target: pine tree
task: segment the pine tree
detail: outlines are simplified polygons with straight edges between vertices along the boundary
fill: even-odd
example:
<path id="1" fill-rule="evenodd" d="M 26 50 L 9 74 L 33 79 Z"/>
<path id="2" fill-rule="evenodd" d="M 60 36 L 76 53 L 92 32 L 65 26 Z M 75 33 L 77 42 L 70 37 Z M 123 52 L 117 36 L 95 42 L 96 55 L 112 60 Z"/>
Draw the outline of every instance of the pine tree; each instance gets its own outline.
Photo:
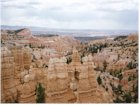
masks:
<path id="1" fill-rule="evenodd" d="M 37 97 L 36 102 L 39 103 L 45 103 L 45 90 L 40 83 L 39 83 L 37 87 L 36 88 L 36 93 Z"/>
<path id="2" fill-rule="evenodd" d="M 99 85 L 102 84 L 102 80 L 101 80 L 100 76 L 98 76 L 97 81 Z"/>

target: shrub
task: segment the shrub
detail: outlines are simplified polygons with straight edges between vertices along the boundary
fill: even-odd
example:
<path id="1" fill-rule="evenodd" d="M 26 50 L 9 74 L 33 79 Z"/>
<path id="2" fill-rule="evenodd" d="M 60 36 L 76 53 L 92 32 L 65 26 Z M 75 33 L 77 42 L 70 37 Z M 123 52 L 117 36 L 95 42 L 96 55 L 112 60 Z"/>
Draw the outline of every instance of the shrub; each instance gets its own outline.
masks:
<path id="1" fill-rule="evenodd" d="M 68 64 L 72 62 L 72 59 L 71 58 L 67 58 L 67 62 L 66 63 Z"/>
<path id="2" fill-rule="evenodd" d="M 36 88 L 36 95 L 37 97 L 36 102 L 39 103 L 45 103 L 45 90 L 40 83 L 39 83 Z"/>
<path id="3" fill-rule="evenodd" d="M 129 76 L 128 81 L 131 81 L 131 76 Z"/>
<path id="4" fill-rule="evenodd" d="M 122 86 L 120 85 L 118 85 L 118 92 L 121 92 L 122 94 Z"/>
<path id="5" fill-rule="evenodd" d="M 123 76 L 121 72 L 118 76 L 119 80 L 122 80 Z"/>
<path id="6" fill-rule="evenodd" d="M 102 84 L 102 80 L 101 80 L 100 76 L 98 76 L 97 81 L 99 85 Z"/>
<path id="7" fill-rule="evenodd" d="M 132 62 L 132 61 L 128 63 L 127 67 L 130 69 L 136 68 L 135 67 L 135 66 Z"/>
<path id="8" fill-rule="evenodd" d="M 132 99 L 131 93 L 129 93 L 131 92 L 127 93 L 124 95 L 124 99 L 126 103 L 131 103 Z"/>

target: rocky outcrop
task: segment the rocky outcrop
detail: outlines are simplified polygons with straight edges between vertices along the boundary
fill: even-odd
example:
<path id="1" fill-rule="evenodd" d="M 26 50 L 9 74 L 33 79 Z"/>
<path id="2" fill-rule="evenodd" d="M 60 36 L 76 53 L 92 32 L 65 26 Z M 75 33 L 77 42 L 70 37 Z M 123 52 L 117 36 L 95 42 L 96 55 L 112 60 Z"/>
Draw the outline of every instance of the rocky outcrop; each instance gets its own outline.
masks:
<path id="1" fill-rule="evenodd" d="M 75 99 L 75 97 L 72 91 L 69 87 L 68 75 L 66 62 L 66 58 L 60 58 L 62 59 L 54 58 L 49 60 L 49 65 L 46 78 L 45 80 L 46 84 L 45 86 L 46 92 L 46 102 L 53 103 L 51 102 L 56 103 L 62 103 L 73 102 Z"/>
<path id="2" fill-rule="evenodd" d="M 15 64 L 14 63 L 14 59 L 11 52 L 6 47 L 2 47 L 1 50 L 1 93 L 2 91 L 1 96 L 2 96 L 1 98 L 1 102 L 7 103 L 16 102 L 17 96 L 17 91 L 15 86 L 14 75 L 14 68 Z"/>
<path id="3" fill-rule="evenodd" d="M 29 74 L 33 74 L 35 77 L 36 84 L 37 83 L 41 83 L 44 87 L 45 83 L 45 78 L 47 75 L 46 76 L 47 69 L 45 68 L 30 68 L 29 73 Z"/>
<path id="4" fill-rule="evenodd" d="M 20 46 L 16 47 L 12 47 L 11 50 L 14 58 L 15 66 L 15 71 L 14 72 L 15 78 L 20 78 L 20 74 L 24 69 L 29 70 L 31 63 L 31 53 L 29 49 L 28 48 L 24 48 L 24 49 Z"/>
<path id="5" fill-rule="evenodd" d="M 38 61 L 43 60 L 37 55 L 37 53 L 35 58 L 38 58 L 36 62 L 34 62 L 38 64 L 35 66 L 30 66 L 33 65 L 30 60 L 32 60 L 30 51 L 28 48 L 22 49 L 22 47 L 14 47 L 11 49 L 12 53 L 11 52 L 7 50 L 8 54 L 7 54 L 12 60 L 8 61 L 6 64 L 12 65 L 10 66 L 5 66 L 4 62 L 3 64 L 3 69 L 13 66 L 14 65 L 13 69 L 11 69 L 12 71 L 7 74 L 3 71 L 4 73 L 2 74 L 4 78 L 8 75 L 14 76 L 9 78 L 8 82 L 7 81 L 8 86 L 12 85 L 11 89 L 15 88 L 14 92 L 16 92 L 14 95 L 14 99 L 11 101 L 9 98 L 8 101 L 12 102 L 16 101 L 22 103 L 35 103 L 36 101 L 36 97 L 35 92 L 37 84 L 40 83 L 45 89 L 45 102 L 50 103 L 71 103 L 75 102 L 80 103 L 94 103 L 109 102 L 113 102 L 107 97 L 109 97 L 108 93 L 103 90 L 98 84 L 96 79 L 97 75 L 95 71 L 94 72 L 95 64 L 91 61 L 93 61 L 93 59 L 91 55 L 83 57 L 81 61 L 81 59 L 78 52 L 75 47 L 73 50 L 72 58 L 72 62 L 70 64 L 66 64 L 67 60 L 65 57 L 57 58 L 50 58 L 48 65 L 48 68 L 44 67 L 43 69 L 42 61 L 39 63 Z M 13 80 L 15 84 L 9 84 L 13 82 L 9 82 L 9 81 Z M 3 95 L 3 99 L 8 99 L 4 97 Z M 7 90 L 5 89 L 4 93 Z M 4 49 L 4 53 L 3 56 L 5 54 Z M 13 57 L 11 57 L 12 55 L 13 53 Z M 6 85 L 6 83 L 3 84 Z M 5 93 L 2 94 L 5 95 Z"/>
<path id="6" fill-rule="evenodd" d="M 17 95 L 18 99 L 15 101 L 23 103 L 35 102 L 35 83 L 36 83 L 34 74 L 30 74 L 29 70 L 31 65 L 31 53 L 29 49 L 28 48 L 24 48 L 23 50 L 23 48 L 19 46 L 20 47 L 14 47 L 10 48 L 13 55 L 13 60 L 15 64 L 14 66 L 15 68 L 13 72 L 15 85 L 17 86 L 15 86 L 17 89 Z"/>
<path id="7" fill-rule="evenodd" d="M 136 34 L 132 34 L 131 36 L 131 34 L 126 38 L 129 40 L 134 41 L 138 41 L 138 35 Z"/>
<path id="8" fill-rule="evenodd" d="M 73 49 L 72 59 L 72 63 L 75 64 L 80 64 L 80 57 L 78 51 L 77 52 L 76 48 Z"/>
<path id="9" fill-rule="evenodd" d="M 74 75 L 69 78 L 72 78 L 73 90 L 73 91 L 75 94 L 77 98 L 76 102 L 81 103 L 99 103 L 104 102 L 102 103 L 109 102 L 111 101 L 106 97 L 110 96 L 106 93 L 107 94 L 103 94 L 103 92 L 104 90 L 99 88 L 99 86 L 96 79 L 97 77 L 96 72 L 94 70 L 95 67 L 93 62 L 92 61 L 92 57 L 91 55 L 87 56 L 82 59 L 83 64 L 79 63 L 81 62 L 78 55 L 79 55 L 77 50 L 76 52 L 76 49 L 73 50 L 73 56 L 71 57 L 75 59 L 71 61 L 73 62 L 69 65 L 69 72 L 70 72 Z M 75 89 L 74 87 L 75 84 Z"/>
<path id="10" fill-rule="evenodd" d="M 70 37 L 64 36 L 55 36 L 49 37 L 45 36 L 41 37 L 31 36 L 31 32 L 27 29 L 23 29 L 15 31 L 6 31 L 2 32 L 2 45 L 7 47 L 2 47 L 1 54 L 1 90 L 1 101 L 4 103 L 18 102 L 21 103 L 31 103 L 40 102 L 40 98 L 47 103 L 110 103 L 114 101 L 118 102 L 117 96 L 122 97 L 123 91 L 127 91 L 132 93 L 133 100 L 137 99 L 137 84 L 138 72 L 137 68 L 138 64 L 138 59 L 137 55 L 138 47 L 138 41 L 137 43 L 138 36 L 130 36 L 123 38 L 123 37 L 118 40 L 107 40 L 103 39 L 98 42 L 94 41 L 94 48 L 93 48 L 91 44 L 88 48 L 88 43 L 85 44 L 83 43 L 79 46 L 80 43 L 76 40 Z M 94 49 L 95 48 L 98 48 L 98 52 L 90 51 L 90 48 Z M 39 95 L 43 93 L 43 98 Z M 116 92 L 120 88 L 122 89 L 116 93 Z M 125 103 L 125 100 L 121 101 Z M 45 98 L 44 95 L 44 90 L 45 92 Z M 38 87 L 41 86 L 41 89 Z M 92 53 L 92 55 L 88 54 Z"/>
<path id="11" fill-rule="evenodd" d="M 16 79 L 20 79 L 20 73 L 24 70 L 23 57 L 23 52 L 22 47 L 18 46 L 20 47 L 13 47 L 12 46 L 11 51 L 13 55 L 15 64 L 14 77 Z"/>
<path id="12" fill-rule="evenodd" d="M 27 36 L 25 37 L 30 36 L 31 36 L 31 31 L 29 29 L 25 28 L 23 29 L 17 30 L 16 33 L 17 35 L 22 36 Z"/>
<path id="13" fill-rule="evenodd" d="M 30 69 L 31 61 L 31 53 L 29 48 L 24 48 L 23 51 L 23 61 L 24 69 L 30 70 L 28 69 Z"/>
<path id="14" fill-rule="evenodd" d="M 23 81 L 21 85 L 19 86 L 18 87 L 18 102 L 21 103 L 35 103 L 36 101 L 35 91 L 36 87 L 35 75 L 33 74 L 25 74 L 28 72 L 24 71 L 26 72 L 22 73 L 22 77 L 23 75 L 22 79 Z"/>
<path id="15" fill-rule="evenodd" d="M 66 58 L 62 58 L 60 59 L 56 58 L 50 59 L 48 68 L 45 80 L 46 84 L 45 83 L 46 95 L 46 102 L 55 103 L 69 102 L 86 103 L 91 103 L 111 102 L 113 101 L 108 98 L 109 96 L 109 94 L 102 89 L 98 84 L 96 79 L 97 77 L 96 73 L 94 70 L 95 67 L 92 61 L 92 57 L 91 55 L 84 57 L 82 61 L 83 63 L 82 65 L 81 62 L 80 57 L 78 51 L 74 48 L 72 57 L 72 61 L 68 66 L 66 63 Z"/>

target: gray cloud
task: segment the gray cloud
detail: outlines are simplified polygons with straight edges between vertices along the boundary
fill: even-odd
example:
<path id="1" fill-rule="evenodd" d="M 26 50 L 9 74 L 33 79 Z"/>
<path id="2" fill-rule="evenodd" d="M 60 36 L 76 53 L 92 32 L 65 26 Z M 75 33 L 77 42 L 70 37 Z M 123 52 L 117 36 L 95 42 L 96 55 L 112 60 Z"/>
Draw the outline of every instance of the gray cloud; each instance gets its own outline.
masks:
<path id="1" fill-rule="evenodd" d="M 8 2 L 13 1 L 15 0 L 1 0 L 0 2 Z"/>
<path id="2" fill-rule="evenodd" d="M 18 24 L 24 25 L 32 23 L 35 23 L 32 25 L 41 25 L 45 23 L 45 27 L 48 22 L 48 27 L 51 26 L 55 28 L 56 27 L 64 27 L 66 28 L 70 23 L 71 27 L 75 25 L 76 26 L 80 28 L 88 28 L 86 27 L 98 28 L 103 27 L 101 28 L 106 28 L 106 26 L 109 28 L 114 28 L 119 29 L 117 28 L 132 29 L 137 29 L 138 25 L 138 10 L 137 8 L 138 4 L 132 0 L 133 2 L 125 0 L 124 1 L 120 0 L 104 0 L 100 1 L 94 0 L 83 0 L 67 1 L 67 2 L 63 0 L 59 2 L 56 2 L 52 0 L 27 0 L 23 1 L 19 0 L 2 0 L 2 23 L 5 24 L 12 25 L 16 25 L 18 19 Z M 127 3 L 129 5 L 128 6 L 123 4 Z"/>
<path id="3" fill-rule="evenodd" d="M 29 1 L 29 2 L 25 4 L 30 5 L 39 5 L 41 3 L 37 1 Z"/>
<path id="4" fill-rule="evenodd" d="M 29 6 L 26 5 L 4 5 L 4 6 L 2 6 L 2 8 L 9 8 L 9 9 L 26 9 L 29 8 Z M 31 6 L 30 7 L 31 7 Z"/>
<path id="5" fill-rule="evenodd" d="M 8 9 L 6 8 L 13 9 L 25 9 L 34 8 L 34 6 L 37 6 L 41 3 L 37 1 L 33 1 L 23 2 L 23 3 L 19 1 L 21 0 L 3 0 L 1 1 L 2 3 L 2 8 Z"/>
<path id="6" fill-rule="evenodd" d="M 107 0 L 103 1 L 102 0 L 101 4 L 109 4 L 120 3 L 123 1 L 121 0 L 109 0 L 105 1 Z"/>

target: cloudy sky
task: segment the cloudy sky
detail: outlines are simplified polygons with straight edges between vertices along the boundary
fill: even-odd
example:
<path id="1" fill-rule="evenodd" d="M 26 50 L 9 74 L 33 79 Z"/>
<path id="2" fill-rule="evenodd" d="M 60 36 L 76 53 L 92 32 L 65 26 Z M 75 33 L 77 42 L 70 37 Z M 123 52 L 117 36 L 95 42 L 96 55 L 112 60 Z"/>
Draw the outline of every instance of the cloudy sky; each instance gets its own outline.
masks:
<path id="1" fill-rule="evenodd" d="M 1 21 L 2 25 L 8 25 L 29 26 L 36 26 L 52 28 L 73 29 L 120 29 L 137 30 L 138 28 L 138 0 L 1 0 L 1 4 L 2 12 Z"/>

